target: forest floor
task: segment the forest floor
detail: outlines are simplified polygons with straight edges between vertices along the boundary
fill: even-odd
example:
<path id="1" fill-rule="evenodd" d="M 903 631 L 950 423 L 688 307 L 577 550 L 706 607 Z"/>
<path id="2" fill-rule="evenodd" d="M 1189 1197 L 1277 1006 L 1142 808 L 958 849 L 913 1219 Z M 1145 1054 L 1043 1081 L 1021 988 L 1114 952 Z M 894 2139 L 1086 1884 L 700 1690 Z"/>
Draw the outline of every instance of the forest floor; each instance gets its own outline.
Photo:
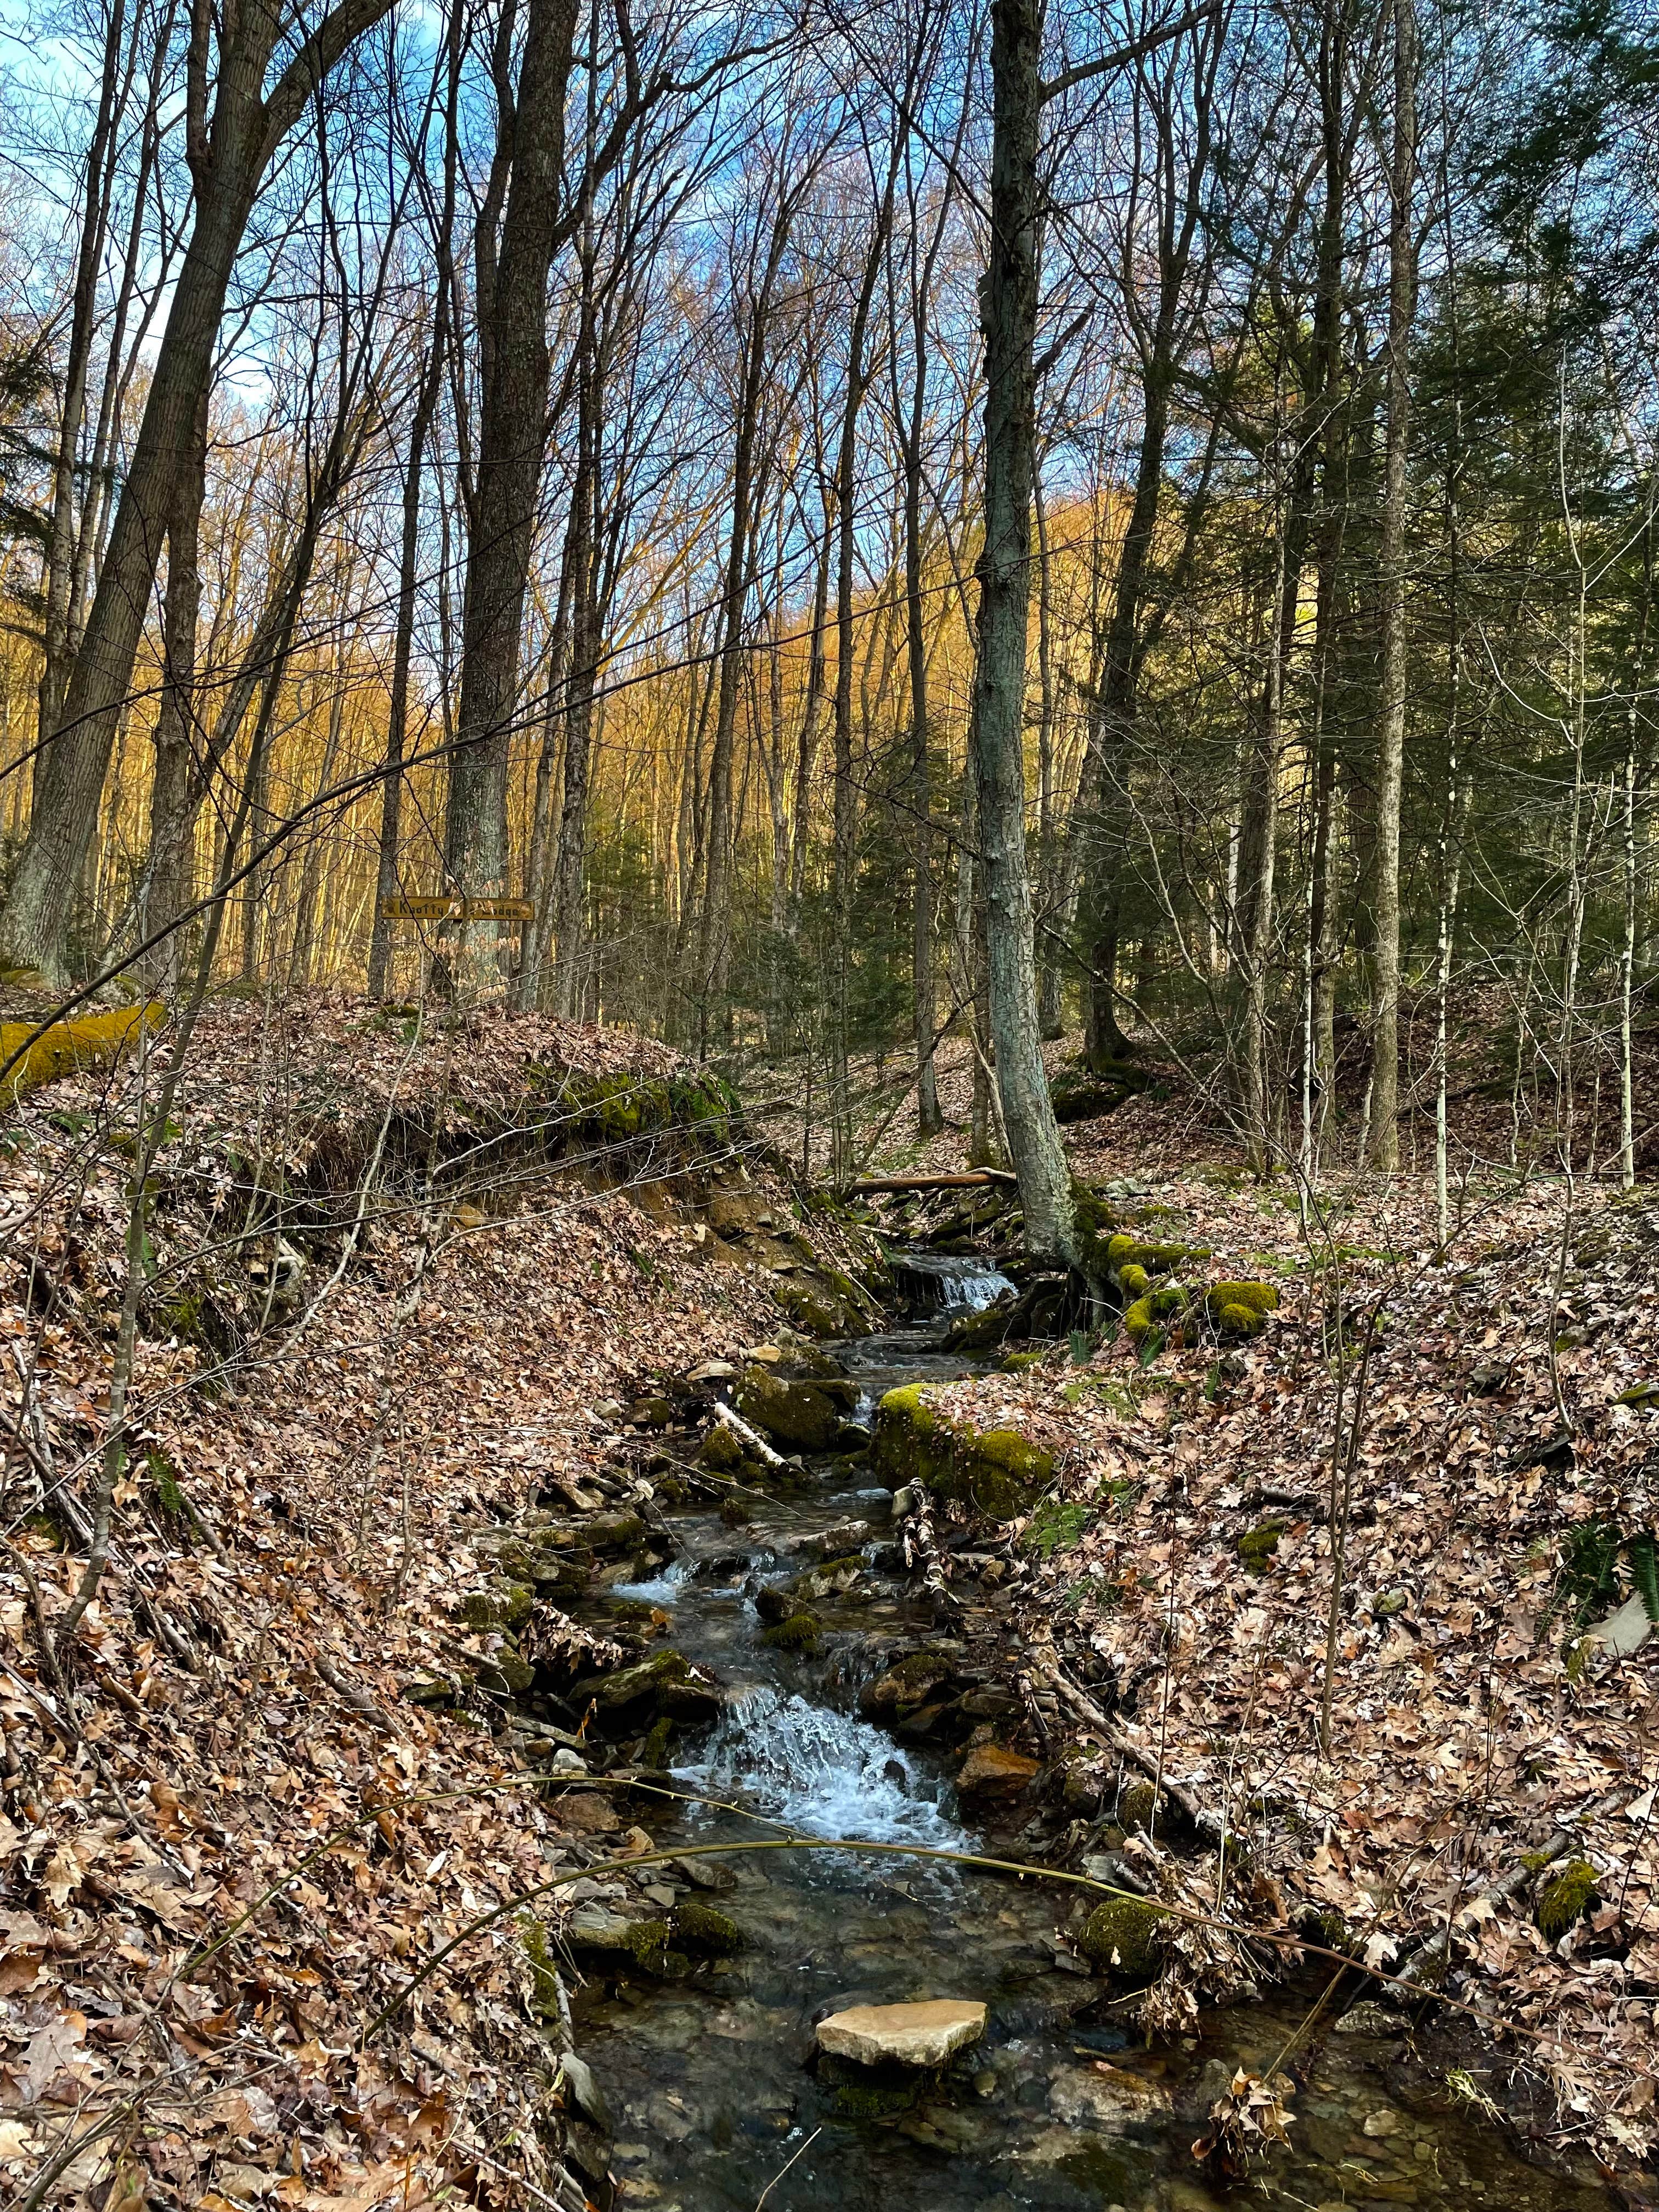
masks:
<path id="1" fill-rule="evenodd" d="M 346 1001 L 226 1006 L 204 1024 L 155 1173 L 135 1380 L 138 1446 L 117 1488 L 111 1562 L 72 1651 L 52 1650 L 87 1553 L 71 1522 L 101 1460 L 128 1211 L 137 1071 L 61 1079 L 8 1117 L 0 1170 L 7 1547 L 0 1560 L 0 2182 L 22 2203 L 131 2212 L 150 2198 L 230 2212 L 267 2204 L 343 2212 L 459 2186 L 482 2203 L 582 2205 L 557 2156 L 564 2092 L 548 2063 L 547 1989 L 514 1900 L 602 1855 L 536 1792 L 536 1769 L 487 1691 L 428 1706 L 410 1691 L 484 1675 L 501 1638 L 468 1625 L 465 1598 L 489 1573 L 489 1531 L 530 1511 L 653 1510 L 626 1416 L 640 1389 L 787 1331 L 752 1237 L 720 1233 L 721 1194 L 790 1206 L 738 1127 L 708 1121 L 689 1163 L 678 1137 L 587 1143 L 557 1170 L 521 1150 L 527 1095 L 644 1091 L 678 1076 L 672 1054 L 614 1034 L 526 1018 L 428 1033 Z M 1656 1525 L 1643 1384 L 1659 1383 L 1658 1214 L 1601 1186 L 1470 1184 L 1456 1247 L 1437 1263 L 1430 1185 L 1346 1178 L 1311 1225 L 1292 1192 L 1245 1179 L 1224 1137 L 1177 1097 L 1143 1098 L 1067 1132 L 1079 1173 L 1109 1189 L 1130 1225 L 1208 1248 L 1212 1272 L 1271 1277 L 1282 1297 L 1263 1337 L 1237 1352 L 1170 1348 L 1144 1367 L 1121 1337 L 939 1390 L 939 1401 L 1019 1427 L 1057 1454 L 1057 1494 L 993 1539 L 1016 1581 L 1024 1649 L 1074 1673 L 1191 1797 L 1251 1836 L 1256 1927 L 1289 1938 L 1310 1904 L 1338 1915 L 1385 1973 L 1450 1920 L 1459 1929 L 1452 1997 L 1487 2019 L 1468 2093 L 1503 2105 L 1512 2074 L 1543 2083 L 1542 2129 L 1631 2175 L 1654 2151 L 1655 1788 L 1659 1769 L 1653 1650 L 1604 1659 L 1575 1631 L 1630 1589 L 1629 1537 Z M 1320 1748 L 1334 1397 L 1329 1331 L 1386 1311 L 1351 1445 L 1352 1514 L 1328 1756 Z M 1534 1925 L 1535 1883 L 1484 1899 L 1565 1821 L 1593 1876 L 1583 1914 L 1552 1944 Z M 445 1942 L 501 1910 L 386 2019 L 380 2017 Z M 814 1215 L 811 1236 L 844 1268 L 856 1233 Z M 289 1209 L 283 1237 L 246 1233 L 272 1189 Z M 1115 1765 L 1084 1725 L 1055 1751 Z M 1280 1523 L 1247 1571 L 1238 1539 Z M 960 1129 L 934 1142 L 931 1164 L 960 1162 Z"/>

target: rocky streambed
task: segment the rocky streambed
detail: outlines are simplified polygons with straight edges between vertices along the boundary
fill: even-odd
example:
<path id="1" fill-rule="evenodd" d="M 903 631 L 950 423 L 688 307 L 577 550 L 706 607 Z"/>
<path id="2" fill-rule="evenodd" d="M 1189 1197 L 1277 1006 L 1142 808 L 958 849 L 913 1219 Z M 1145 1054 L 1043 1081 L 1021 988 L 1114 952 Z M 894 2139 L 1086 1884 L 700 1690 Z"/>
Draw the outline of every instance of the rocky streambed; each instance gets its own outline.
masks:
<path id="1" fill-rule="evenodd" d="M 1319 1978 L 1273 1986 L 1148 2049 L 1132 2030 L 1133 1928 L 1115 1958 L 1088 1938 L 1095 1897 L 927 1854 L 1052 1858 L 1068 1810 L 1033 1790 L 1038 1764 L 1008 1747 L 1023 1718 L 998 1629 L 1010 1601 L 993 1569 L 942 1626 L 895 1542 L 891 1497 L 865 1444 L 884 1395 L 969 1370 L 969 1358 L 945 1346 L 951 1323 L 1006 1286 L 980 1261 L 921 1254 L 896 1269 L 913 1320 L 807 1362 L 823 1400 L 782 1485 L 744 1481 L 746 1423 L 711 1428 L 702 1463 L 730 1484 L 720 1502 L 696 1489 L 630 1524 L 635 1566 L 614 1565 L 576 1602 L 598 1668 L 561 1705 L 567 1723 L 584 1706 L 593 1729 L 543 1726 L 538 1749 L 552 1765 L 556 1817 L 592 1863 L 650 1853 L 635 1872 L 580 1882 L 548 1976 L 579 2054 L 566 2073 L 573 2149 L 594 2203 L 677 2212 L 919 2211 L 984 2206 L 1050 2212 L 1193 2212 L 1223 2201 L 1190 2148 L 1236 2072 L 1270 2075 L 1320 1988 Z M 1403 2018 L 1362 2005 L 1302 2063 L 1289 2133 L 1250 2189 L 1285 2205 L 1603 2207 L 1605 2193 L 1528 2165 L 1485 2116 L 1483 2080 L 1415 2045 Z M 749 1848 L 810 1837 L 905 1850 Z M 619 1665 L 604 1638 L 642 1636 L 645 1655 Z M 888 2008 L 945 2007 L 924 2021 Z M 1111 1852 L 1084 1863 L 1110 1875 Z"/>

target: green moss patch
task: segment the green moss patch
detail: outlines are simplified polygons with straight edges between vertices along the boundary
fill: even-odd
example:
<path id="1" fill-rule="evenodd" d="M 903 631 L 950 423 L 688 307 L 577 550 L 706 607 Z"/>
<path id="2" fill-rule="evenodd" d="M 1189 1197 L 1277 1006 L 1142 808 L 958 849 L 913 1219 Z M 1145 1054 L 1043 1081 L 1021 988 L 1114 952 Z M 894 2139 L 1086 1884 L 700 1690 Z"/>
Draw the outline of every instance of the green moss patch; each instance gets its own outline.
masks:
<path id="1" fill-rule="evenodd" d="M 1149 1976 L 1157 1964 L 1159 1924 L 1165 1916 L 1157 1905 L 1138 1898 L 1119 1897 L 1108 1899 L 1092 1912 L 1077 1938 L 1077 1949 L 1097 1967 L 1139 1979 Z"/>
<path id="2" fill-rule="evenodd" d="M 1599 1898 L 1597 1878 L 1594 1867 L 1582 1859 L 1570 1862 L 1560 1874 L 1545 1886 L 1537 1905 L 1536 1923 L 1541 1934 L 1552 1943 L 1559 1942 L 1577 1921 L 1587 1915 Z"/>
<path id="3" fill-rule="evenodd" d="M 1241 1560 L 1249 1571 L 1261 1573 L 1272 1561 L 1285 1531 L 1285 1523 L 1279 1520 L 1267 1520 L 1240 1536 L 1236 1547 Z"/>
<path id="4" fill-rule="evenodd" d="M 763 1632 L 762 1642 L 769 1646 L 787 1651 L 807 1651 L 815 1649 L 820 1638 L 820 1626 L 816 1617 L 808 1611 L 800 1611 Z"/>

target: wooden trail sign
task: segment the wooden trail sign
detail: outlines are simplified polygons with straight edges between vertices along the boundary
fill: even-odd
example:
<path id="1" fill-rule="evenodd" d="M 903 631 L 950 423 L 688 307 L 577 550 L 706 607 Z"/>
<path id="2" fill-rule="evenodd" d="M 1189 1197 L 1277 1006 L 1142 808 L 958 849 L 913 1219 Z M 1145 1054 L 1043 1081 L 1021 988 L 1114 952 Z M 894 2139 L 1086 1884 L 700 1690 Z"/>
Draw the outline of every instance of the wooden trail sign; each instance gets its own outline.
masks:
<path id="1" fill-rule="evenodd" d="M 489 920 L 529 922 L 535 919 L 535 907 L 531 901 L 507 897 L 465 898 L 445 895 L 392 896 L 381 902 L 380 914 L 387 921 L 483 921 Z"/>

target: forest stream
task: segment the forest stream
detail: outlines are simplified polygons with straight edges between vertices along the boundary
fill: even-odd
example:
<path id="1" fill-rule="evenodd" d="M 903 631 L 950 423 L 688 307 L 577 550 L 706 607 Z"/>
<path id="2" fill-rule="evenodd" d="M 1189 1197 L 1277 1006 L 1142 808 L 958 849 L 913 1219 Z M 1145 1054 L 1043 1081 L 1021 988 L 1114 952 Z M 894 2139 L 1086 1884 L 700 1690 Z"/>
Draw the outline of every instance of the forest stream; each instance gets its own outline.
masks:
<path id="1" fill-rule="evenodd" d="M 595 1977 L 577 2000 L 579 2043 L 609 2103 L 619 2205 L 678 2212 L 934 2212 L 981 2206 L 1004 2212 L 1197 2212 L 1220 2201 L 1196 2169 L 1190 2147 L 1236 2067 L 1267 2074 L 1318 1990 L 1305 1975 L 1249 2003 L 1202 2014 L 1195 2034 L 1148 2051 L 1128 2020 L 1133 2001 L 1085 1971 L 1056 1936 L 1086 1909 L 1060 1887 L 925 1860 L 782 1851 L 676 1862 L 652 1893 L 665 1908 L 701 1891 L 740 1924 L 744 1949 L 686 1980 Z M 676 1648 L 718 1673 L 729 1700 L 721 1720 L 676 1748 L 672 1775 L 686 1799 L 652 1825 L 661 1850 L 803 1832 L 1007 1855 L 1008 1832 L 989 1838 L 958 1802 L 943 1759 L 859 1717 L 858 1693 L 883 1647 L 940 1641 L 929 1612 L 884 1557 L 890 1501 L 830 1460 L 808 1463 L 818 1490 L 763 1501 L 751 1526 L 734 1531 L 710 1512 L 672 1516 L 681 1555 L 653 1581 L 614 1586 L 607 1602 L 669 1611 Z M 1372 2032 L 1330 2034 L 1292 2105 L 1291 2135 L 1249 2190 L 1285 2206 L 1603 2207 L 1611 2198 L 1528 2164 L 1478 2109 L 1480 2057 L 1461 2100 L 1370 2008 Z M 1007 1286 L 978 1261 L 927 1255 L 901 1263 L 901 1278 L 921 1310 L 906 1326 L 834 1347 L 866 1406 L 900 1382 L 969 1373 L 969 1362 L 941 1348 L 944 1324 Z M 813 2056 L 814 2023 L 834 2010 L 942 1996 L 987 2003 L 987 2032 L 935 2075 L 891 2074 Z M 870 1524 L 859 1540 L 874 1571 L 855 1602 L 823 1607 L 825 1641 L 813 1655 L 767 1644 L 757 1597 L 811 1562 L 811 1540 L 852 1521 Z"/>

